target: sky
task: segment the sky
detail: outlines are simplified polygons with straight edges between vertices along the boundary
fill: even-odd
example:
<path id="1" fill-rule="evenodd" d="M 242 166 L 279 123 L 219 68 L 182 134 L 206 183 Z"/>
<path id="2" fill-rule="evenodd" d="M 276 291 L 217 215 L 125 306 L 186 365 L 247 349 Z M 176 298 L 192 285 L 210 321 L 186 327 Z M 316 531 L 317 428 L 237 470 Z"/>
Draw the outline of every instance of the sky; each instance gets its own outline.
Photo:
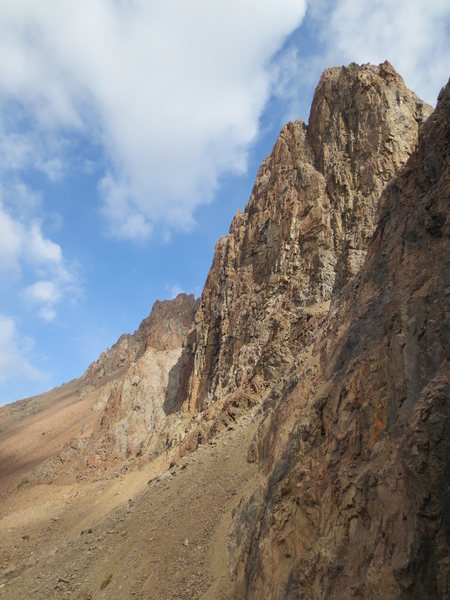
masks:
<path id="1" fill-rule="evenodd" d="M 171 298 L 182 291 L 200 296 L 218 239 L 226 234 L 235 211 L 246 206 L 260 162 L 270 151 L 284 122 L 300 118 L 307 122 L 312 95 L 324 67 L 389 60 L 417 94 L 432 105 L 450 73 L 450 5 L 447 0 L 226 0 L 219 3 L 205 0 L 40 0 L 0 0 L 0 405 L 41 392 L 81 375 L 90 363 L 124 332 L 133 332 L 157 299 Z"/>

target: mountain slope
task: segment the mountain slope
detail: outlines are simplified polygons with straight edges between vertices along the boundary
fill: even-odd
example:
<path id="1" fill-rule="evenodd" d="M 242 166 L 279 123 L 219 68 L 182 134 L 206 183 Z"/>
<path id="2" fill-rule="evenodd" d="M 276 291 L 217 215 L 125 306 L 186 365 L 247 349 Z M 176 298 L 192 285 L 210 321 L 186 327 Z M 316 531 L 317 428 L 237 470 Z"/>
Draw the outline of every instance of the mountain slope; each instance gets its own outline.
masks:
<path id="1" fill-rule="evenodd" d="M 347 285 L 311 348 L 312 353 L 320 355 L 320 366 L 315 377 L 315 392 L 306 386 L 308 375 L 302 367 L 296 371 L 292 389 L 274 408 L 267 407 L 266 420 L 259 435 L 261 455 L 271 473 L 258 508 L 253 497 L 236 522 L 236 536 L 249 526 L 249 505 L 258 515 L 251 524 L 252 532 L 248 541 L 249 556 L 243 556 L 247 598 L 422 598 L 447 598 L 450 593 L 450 498 L 447 478 L 450 466 L 450 387 L 449 383 L 450 207 L 450 84 L 442 91 L 436 110 L 421 130 L 418 148 L 399 175 L 387 187 L 382 195 L 380 221 L 368 249 L 368 256 L 358 276 Z"/>
<path id="2" fill-rule="evenodd" d="M 449 126 L 450 87 L 443 92 L 434 113 L 409 90 L 389 63 L 327 69 L 318 84 L 308 124 L 289 123 L 261 167 L 246 211 L 235 216 L 228 236 L 220 240 L 200 302 L 185 296 L 158 306 L 134 336 L 124 336 L 77 381 L 80 397 L 89 409 L 88 426 L 29 474 L 26 481 L 0 503 L 1 598 L 201 598 L 205 600 L 315 598 L 446 598 L 449 591 L 449 499 L 445 476 L 449 465 L 448 394 Z M 0 415 L 0 432 L 8 439 L 12 408 Z M 45 407 L 46 398 L 27 401 L 39 411 Z"/>
<path id="3" fill-rule="evenodd" d="M 0 408 L 0 497 L 21 480 L 37 483 L 91 477 L 97 478 L 114 468 L 121 468 L 126 458 L 137 454 L 159 421 L 163 420 L 169 409 L 164 407 L 164 403 L 170 404 L 176 392 L 179 375 L 177 364 L 181 355 L 184 337 L 193 320 L 196 304 L 194 297 L 181 294 L 174 300 L 154 303 L 150 316 L 144 319 L 135 333 L 121 336 L 115 345 L 105 352 L 90 366 L 82 377 L 36 398 L 31 398 Z"/>

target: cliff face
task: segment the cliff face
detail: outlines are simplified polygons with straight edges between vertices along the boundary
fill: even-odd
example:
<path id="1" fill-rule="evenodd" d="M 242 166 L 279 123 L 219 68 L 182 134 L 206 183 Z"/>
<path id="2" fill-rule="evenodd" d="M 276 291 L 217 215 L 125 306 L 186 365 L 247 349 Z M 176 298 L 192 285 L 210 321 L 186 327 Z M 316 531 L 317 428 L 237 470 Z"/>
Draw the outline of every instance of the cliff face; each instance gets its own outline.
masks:
<path id="1" fill-rule="evenodd" d="M 195 300 L 193 295 L 179 294 L 176 298 L 170 301 L 156 301 L 152 308 L 150 315 L 142 321 L 139 327 L 134 334 L 123 334 L 112 347 L 101 354 L 98 360 L 92 363 L 83 375 L 84 382 L 93 386 L 100 385 L 109 378 L 116 376 L 142 357 L 146 350 L 151 348 L 157 351 L 168 351 L 181 348 L 188 328 L 191 326 L 195 309 Z"/>
<path id="2" fill-rule="evenodd" d="M 319 368 L 313 376 L 300 367 L 291 378 L 291 390 L 280 397 L 276 406 L 265 405 L 266 418 L 258 437 L 260 456 L 270 474 L 267 486 L 257 491 L 236 517 L 234 535 L 242 568 L 246 598 L 448 598 L 450 591 L 450 498 L 447 478 L 450 466 L 449 304 L 450 286 L 450 157 L 450 83 L 440 96 L 436 110 L 421 130 L 418 148 L 399 175 L 389 183 L 381 197 L 380 221 L 368 247 L 368 256 L 359 273 L 346 287 L 308 351 L 318 358 Z"/>
<path id="3" fill-rule="evenodd" d="M 157 426 L 161 424 L 171 409 L 179 385 L 180 361 L 185 336 L 192 323 L 196 308 L 194 295 L 179 294 L 174 300 L 155 303 L 149 316 L 141 324 L 134 334 L 121 337 L 115 345 L 90 366 L 83 378 L 99 399 L 96 408 L 102 416 L 86 444 L 82 446 L 83 463 L 93 470 L 110 466 L 115 462 L 122 463 L 123 459 L 139 455 L 145 450 Z"/>
<path id="4" fill-rule="evenodd" d="M 101 413 L 101 418 L 82 453 L 92 469 L 107 465 L 112 461 L 138 455 L 145 449 L 156 427 L 163 421 L 173 402 L 179 383 L 180 367 L 179 363 L 184 339 L 194 317 L 196 302 L 193 295 L 179 294 L 174 300 L 155 303 L 149 316 L 141 324 L 134 334 L 121 337 L 114 346 L 89 367 L 84 377 L 87 383 L 94 386 L 93 393 L 99 397 L 97 408 Z M 103 379 L 107 382 L 104 386 Z"/>
<path id="5" fill-rule="evenodd" d="M 35 482 L 87 478 L 99 479 L 112 470 L 119 470 L 125 466 L 128 460 L 141 456 L 152 444 L 157 446 L 160 452 L 163 447 L 161 428 L 172 409 L 179 386 L 182 350 L 187 331 L 192 325 L 197 303 L 193 295 L 180 294 L 171 301 L 156 301 L 148 318 L 144 319 L 135 333 L 122 335 L 117 342 L 94 362 L 77 382 L 78 398 L 92 406 L 91 413 L 84 426 L 58 453 L 39 468 L 30 479 Z"/>
<path id="6" fill-rule="evenodd" d="M 419 126 L 432 110 L 407 88 L 388 62 L 378 66 L 370 66 L 329 69 L 325 71 L 315 92 L 308 126 L 299 121 L 285 125 L 272 152 L 264 161 L 259 171 L 251 197 L 244 213 L 238 213 L 232 223 L 229 234 L 218 242 L 213 263 L 202 296 L 183 362 L 183 381 L 177 404 L 199 410 L 240 386 L 248 384 L 259 391 L 279 378 L 303 344 L 304 316 L 319 317 L 316 306 L 337 296 L 345 283 L 358 272 L 364 260 L 368 242 L 376 226 L 378 201 L 383 188 L 409 157 L 416 145 Z"/>

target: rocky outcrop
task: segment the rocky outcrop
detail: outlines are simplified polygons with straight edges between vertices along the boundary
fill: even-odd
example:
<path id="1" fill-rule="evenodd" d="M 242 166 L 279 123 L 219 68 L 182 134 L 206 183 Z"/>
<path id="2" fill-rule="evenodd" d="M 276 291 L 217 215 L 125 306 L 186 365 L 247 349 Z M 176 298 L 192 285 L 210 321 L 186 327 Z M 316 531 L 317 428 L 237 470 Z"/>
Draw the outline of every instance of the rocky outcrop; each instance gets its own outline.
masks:
<path id="1" fill-rule="evenodd" d="M 199 410 L 245 383 L 259 391 L 280 377 L 285 368 L 290 365 L 305 341 L 302 337 L 305 317 L 315 315 L 319 304 L 337 296 L 345 283 L 358 272 L 365 256 L 368 242 L 376 226 L 378 200 L 383 189 L 415 149 L 419 127 L 432 109 L 406 88 L 402 80 L 388 62 L 377 67 L 368 65 L 325 70 L 315 93 L 308 126 L 299 121 L 285 125 L 272 151 L 260 168 L 251 197 L 244 213 L 239 212 L 233 220 L 229 234 L 218 242 L 213 262 L 201 299 L 194 326 L 189 335 L 183 362 L 182 384 L 177 405 Z"/>
<path id="2" fill-rule="evenodd" d="M 197 303 L 193 295 L 179 294 L 174 300 L 155 302 L 150 314 L 140 325 L 134 334 L 122 335 L 116 344 L 102 354 L 96 362 L 92 363 L 83 376 L 77 383 L 79 397 L 91 402 L 93 414 L 93 423 L 86 423 L 86 430 L 81 431 L 79 436 L 71 440 L 57 455 L 45 463 L 30 479 L 34 482 L 43 480 L 52 481 L 69 477 L 99 479 L 112 469 L 119 470 L 126 467 L 127 460 L 142 456 L 152 443 L 161 451 L 164 445 L 160 428 L 172 410 L 179 384 L 183 344 L 187 331 L 192 325 Z M 176 438 L 179 432 L 172 434 Z"/>
<path id="3" fill-rule="evenodd" d="M 156 301 L 153 306 L 150 315 L 142 321 L 138 329 L 132 334 L 123 334 L 114 345 L 101 354 L 98 360 L 91 363 L 82 378 L 85 384 L 98 385 L 122 371 L 140 359 L 147 350 L 151 348 L 157 351 L 166 351 L 178 349 L 182 346 L 187 329 L 191 326 L 195 309 L 195 299 L 193 295 L 188 296 L 182 293 L 170 301 Z"/>
<path id="4" fill-rule="evenodd" d="M 84 463 L 91 469 L 110 465 L 118 460 L 143 454 L 157 426 L 162 423 L 171 409 L 178 389 L 183 345 L 188 329 L 192 324 L 196 308 L 196 301 L 194 295 L 179 294 L 174 300 L 155 303 L 150 314 L 133 335 L 122 336 L 116 344 L 86 371 L 85 378 L 91 385 L 117 372 L 118 364 L 120 376 L 94 392 L 104 399 L 101 408 L 101 417 L 82 453 Z"/>
<path id="5" fill-rule="evenodd" d="M 390 64 L 386 62 L 377 67 L 352 65 L 348 68 L 332 68 L 325 71 L 317 87 L 312 105 L 308 128 L 308 140 L 313 150 L 316 169 L 324 176 L 331 209 L 331 231 L 334 253 L 333 294 L 337 293 L 348 280 L 358 272 L 364 260 L 368 243 L 375 229 L 378 218 L 378 203 L 381 193 L 386 185 L 404 164 L 416 146 L 419 127 L 431 113 L 431 107 L 425 104 L 413 93 L 405 87 L 403 81 Z"/>
<path id="6" fill-rule="evenodd" d="M 369 244 L 367 258 L 358 275 L 348 283 L 312 345 L 303 352 L 316 357 L 320 366 L 315 373 L 299 366 L 279 394 L 275 405 L 266 402 L 266 417 L 258 437 L 259 456 L 269 473 L 268 486 L 257 490 L 235 518 L 233 551 L 235 572 L 242 576 L 245 598 L 372 598 L 448 598 L 450 593 L 450 498 L 447 478 L 450 466 L 449 300 L 450 290 L 450 152 L 450 83 L 440 95 L 438 106 L 421 131 L 419 146 L 398 176 L 389 183 L 381 197 L 381 215 L 374 235 Z"/>

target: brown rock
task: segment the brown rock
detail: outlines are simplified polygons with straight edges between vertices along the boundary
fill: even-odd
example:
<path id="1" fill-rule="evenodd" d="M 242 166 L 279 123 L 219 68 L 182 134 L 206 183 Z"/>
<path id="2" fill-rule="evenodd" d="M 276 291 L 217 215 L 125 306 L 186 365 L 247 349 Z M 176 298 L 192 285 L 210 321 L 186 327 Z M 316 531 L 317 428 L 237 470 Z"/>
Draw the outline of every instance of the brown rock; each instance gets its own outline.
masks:
<path id="1" fill-rule="evenodd" d="M 416 148 L 419 125 L 433 110 L 405 87 L 402 79 L 387 62 L 377 67 L 370 66 L 327 69 L 324 73 L 315 93 L 308 127 L 300 121 L 285 125 L 272 151 L 260 168 L 251 197 L 244 213 L 238 212 L 232 223 L 229 234 L 219 241 L 183 359 L 181 386 L 177 404 L 193 409 L 203 408 L 210 402 L 251 381 L 256 386 L 277 380 L 306 342 L 307 330 L 316 328 L 317 322 L 307 323 L 315 313 L 307 307 L 329 300 L 338 294 L 345 282 L 359 271 L 376 224 L 378 200 L 383 189 Z"/>
<path id="2" fill-rule="evenodd" d="M 128 351 L 124 364 L 128 367 L 114 382 L 114 386 L 106 386 L 109 394 L 102 412 L 101 420 L 92 435 L 84 455 L 97 453 L 100 447 L 110 462 L 117 458 L 127 458 L 142 453 L 148 444 L 156 425 L 162 422 L 171 409 L 178 385 L 182 347 L 187 330 L 192 323 L 197 303 L 193 295 L 179 294 L 173 301 L 156 302 L 149 317 L 142 322 L 138 330 L 131 336 L 122 336 L 117 344 L 109 351 L 100 357 L 99 361 L 89 368 L 85 376 L 87 381 L 92 381 L 100 365 L 115 365 L 122 355 L 120 341 L 126 339 Z"/>
<path id="3" fill-rule="evenodd" d="M 95 412 L 90 429 L 80 437 L 73 438 L 54 456 L 39 466 L 30 478 L 32 482 L 63 480 L 72 477 L 82 480 L 89 474 L 96 479 L 110 471 L 122 466 L 126 469 L 128 459 L 143 455 L 151 441 L 162 451 L 162 443 L 155 430 L 172 410 L 179 383 L 183 342 L 188 329 L 192 324 L 197 303 L 193 295 L 179 294 L 174 300 L 155 303 L 149 317 L 144 320 L 134 334 L 121 336 L 116 344 L 91 365 L 77 384 L 79 397 L 89 400 Z"/>
<path id="4" fill-rule="evenodd" d="M 91 385 L 96 385 L 104 379 L 113 376 L 118 371 L 123 370 L 141 358 L 148 348 L 158 351 L 168 351 L 177 349 L 182 346 L 186 330 L 191 326 L 195 309 L 195 296 L 181 293 L 175 299 L 168 301 L 156 301 L 149 316 L 143 320 L 134 334 L 123 334 L 111 348 L 102 353 L 98 360 L 90 365 L 83 376 L 84 382 Z"/>
<path id="5" fill-rule="evenodd" d="M 55 573 L 79 571 L 84 579 L 80 597 L 140 595 L 165 598 L 199 595 L 222 599 L 354 598 L 381 599 L 450 597 L 449 387 L 449 139 L 450 88 L 442 93 L 437 111 L 422 125 L 431 110 L 409 91 L 389 64 L 328 69 L 317 86 L 308 127 L 300 122 L 288 124 L 261 167 L 249 205 L 233 219 L 229 235 L 220 241 L 193 325 L 196 301 L 184 295 L 169 303 L 159 303 L 133 336 L 123 336 L 78 380 L 53 393 L 0 410 L 0 476 L 18 464 L 25 474 L 41 463 L 41 478 L 29 476 L 21 489 L 4 492 L 1 556 L 9 562 L 2 576 L 11 598 L 73 596 L 76 584 L 60 581 L 55 593 Z M 51 449 L 34 456 L 4 452 L 26 431 L 34 453 L 45 443 Z M 55 429 L 75 418 L 79 432 L 89 410 L 89 425 L 77 437 L 73 425 L 58 439 Z M 18 543 L 25 529 L 14 515 L 16 500 L 27 520 L 28 543 Z M 79 528 L 95 523 L 95 536 L 78 536 Z M 43 531 L 38 510 L 47 510 L 46 522 L 59 521 Z M 59 485 L 26 487 L 43 480 Z M 32 551 L 39 565 L 28 564 Z M 112 542 L 96 545 L 106 535 Z M 56 458 L 42 463 L 51 451 Z"/>
<path id="6" fill-rule="evenodd" d="M 419 146 L 398 176 L 386 188 L 381 198 L 381 212 L 378 227 L 369 245 L 367 258 L 358 275 L 344 288 L 323 329 L 317 332 L 315 348 L 322 355 L 316 381 L 321 393 L 311 393 L 305 384 L 305 370 L 297 369 L 297 385 L 265 422 L 265 461 L 271 465 L 270 480 L 251 522 L 247 506 L 236 520 L 235 532 L 241 548 L 250 547 L 250 555 L 243 557 L 246 598 L 324 597 L 329 598 L 447 598 L 450 590 L 450 543 L 448 522 L 450 496 L 448 490 L 450 423 L 449 340 L 450 224 L 450 83 L 440 95 L 438 106 L 421 130 Z M 252 526 L 251 536 L 241 539 L 245 522 Z"/>

